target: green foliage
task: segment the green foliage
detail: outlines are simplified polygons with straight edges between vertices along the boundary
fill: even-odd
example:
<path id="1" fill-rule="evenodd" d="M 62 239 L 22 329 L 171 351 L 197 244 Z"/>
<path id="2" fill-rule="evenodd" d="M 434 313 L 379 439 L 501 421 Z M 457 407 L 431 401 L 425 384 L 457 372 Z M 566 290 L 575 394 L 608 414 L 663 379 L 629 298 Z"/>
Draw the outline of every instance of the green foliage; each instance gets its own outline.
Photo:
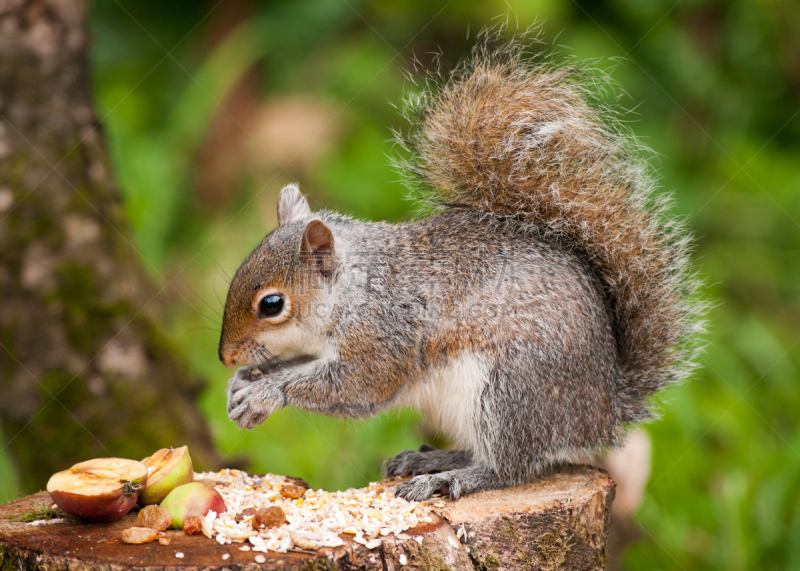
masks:
<path id="1" fill-rule="evenodd" d="M 378 477 L 381 459 L 421 441 L 416 413 L 391 413 L 366 422 L 346 422 L 286 409 L 252 432 L 240 431 L 226 419 L 224 389 L 229 373 L 217 361 L 218 326 L 229 275 L 275 223 L 275 198 L 280 185 L 298 179 L 315 208 L 330 207 L 358 217 L 398 221 L 410 216 L 412 207 L 388 165 L 390 127 L 404 127 L 398 112 L 387 102 L 399 103 L 406 83 L 402 75 L 415 55 L 426 66 L 439 46 L 446 66 L 459 59 L 481 27 L 506 18 L 508 3 L 497 0 L 439 3 L 416 0 L 324 0 L 258 3 L 219 41 L 225 3 L 96 1 L 93 16 L 93 73 L 98 105 L 127 212 L 143 262 L 176 302 L 171 327 L 192 368 L 210 381 L 200 401 L 229 466 L 246 459 L 249 469 L 294 474 L 316 487 L 358 486 Z M 643 529 L 641 538 L 628 547 L 624 560 L 627 567 L 652 569 L 795 568 L 800 567 L 800 431 L 798 427 L 800 348 L 800 137 L 798 50 L 800 7 L 790 0 L 607 1 L 598 3 L 544 0 L 511 3 L 510 26 L 525 28 L 540 18 L 545 39 L 558 43 L 561 56 L 596 60 L 625 90 L 618 103 L 630 109 L 631 128 L 658 153 L 654 164 L 667 190 L 675 191 L 675 207 L 697 235 L 696 262 L 708 285 L 706 296 L 714 305 L 702 368 L 691 381 L 664 394 L 663 417 L 647 427 L 653 439 L 653 473 L 636 519 Z M 255 69 L 261 102 L 305 98 L 324 103 L 335 132 L 314 156 L 275 163 L 252 123 L 238 125 L 227 141 L 242 141 L 256 150 L 210 202 L 197 189 L 202 170 L 201 147 L 220 118 L 235 111 L 234 86 Z M 0 488 L 0 499 L 15 495 L 13 484 Z M 308 140 L 314 141 L 323 124 L 312 127 Z M 8 461 L 0 455 L 0 475 L 7 473 Z"/>

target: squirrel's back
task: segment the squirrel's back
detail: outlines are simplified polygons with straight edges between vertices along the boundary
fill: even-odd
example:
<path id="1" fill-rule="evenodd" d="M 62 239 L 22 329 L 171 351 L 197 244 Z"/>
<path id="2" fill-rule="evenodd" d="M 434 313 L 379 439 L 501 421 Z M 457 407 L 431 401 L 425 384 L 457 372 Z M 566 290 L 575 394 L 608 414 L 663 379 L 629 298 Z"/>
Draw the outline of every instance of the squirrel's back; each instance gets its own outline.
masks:
<path id="1" fill-rule="evenodd" d="M 668 384 L 681 379 L 694 367 L 703 306 L 694 299 L 698 282 L 688 268 L 689 236 L 664 212 L 668 199 L 652 197 L 654 185 L 639 145 L 602 106 L 595 104 L 589 77 L 578 70 L 552 67 L 546 63 L 531 63 L 521 48 L 513 43 L 497 48 L 484 41 L 474 51 L 471 58 L 446 77 L 434 76 L 420 94 L 410 98 L 408 115 L 414 124 L 411 133 L 399 141 L 412 154 L 404 168 L 419 179 L 426 201 L 443 209 L 464 208 L 481 213 L 486 223 L 555 239 L 579 251 L 597 274 L 607 301 L 617 350 L 624 421 L 645 419 L 649 412 L 644 398 Z"/>

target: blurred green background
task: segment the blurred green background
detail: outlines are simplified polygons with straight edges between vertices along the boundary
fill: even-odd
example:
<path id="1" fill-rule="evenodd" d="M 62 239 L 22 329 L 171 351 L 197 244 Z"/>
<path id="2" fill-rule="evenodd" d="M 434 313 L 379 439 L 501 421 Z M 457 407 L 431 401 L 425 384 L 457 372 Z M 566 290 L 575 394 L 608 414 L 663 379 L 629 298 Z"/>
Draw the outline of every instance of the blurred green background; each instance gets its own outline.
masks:
<path id="1" fill-rule="evenodd" d="M 646 427 L 653 440 L 653 469 L 645 500 L 635 516 L 643 532 L 624 552 L 624 566 L 637 569 L 800 569 L 800 389 L 800 5 L 796 1 L 616 0 L 604 2 L 494 0 L 435 2 L 418 0 L 198 1 L 95 0 L 90 24 L 94 41 L 91 57 L 97 108 L 143 265 L 174 302 L 168 325 L 194 371 L 209 381 L 201 402 L 220 450 L 231 463 L 248 459 L 252 469 L 302 476 L 314 487 L 343 488 L 378 479 L 380 462 L 401 448 L 417 446 L 425 435 L 418 414 L 393 412 L 364 422 L 341 421 L 290 409 L 282 411 L 254 431 L 240 431 L 226 418 L 224 388 L 230 373 L 217 360 L 218 325 L 230 275 L 276 221 L 275 201 L 282 184 L 298 180 L 315 208 L 332 208 L 363 219 L 399 221 L 410 217 L 413 209 L 386 158 L 391 152 L 390 127 L 405 127 L 395 107 L 410 84 L 404 76 L 415 56 L 426 67 L 441 49 L 444 66 L 456 62 L 473 43 L 477 30 L 508 18 L 510 31 L 541 22 L 544 39 L 556 46 L 560 57 L 587 60 L 608 71 L 624 90 L 619 99 L 633 130 L 657 153 L 652 161 L 665 189 L 675 193 L 674 213 L 685 216 L 697 237 L 696 264 L 708 284 L 705 294 L 714 305 L 702 367 L 690 382 L 665 393 L 662 419 Z M 0 455 L 0 502 L 16 496 L 18 478 L 7 457 Z"/>

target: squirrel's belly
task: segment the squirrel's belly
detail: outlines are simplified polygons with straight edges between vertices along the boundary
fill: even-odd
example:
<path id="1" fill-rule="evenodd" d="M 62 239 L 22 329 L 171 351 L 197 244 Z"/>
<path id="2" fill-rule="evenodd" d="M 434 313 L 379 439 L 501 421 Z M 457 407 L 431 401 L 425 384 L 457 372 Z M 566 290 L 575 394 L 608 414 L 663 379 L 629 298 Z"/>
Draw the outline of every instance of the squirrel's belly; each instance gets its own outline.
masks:
<path id="1" fill-rule="evenodd" d="M 461 448 L 476 451 L 478 447 L 477 436 L 478 416 L 480 412 L 480 401 L 483 390 L 489 379 L 489 367 L 485 360 L 474 353 L 464 352 L 444 365 L 429 369 L 423 376 L 415 381 L 399 395 L 398 405 L 416 407 L 435 428 L 447 436 L 453 444 Z"/>

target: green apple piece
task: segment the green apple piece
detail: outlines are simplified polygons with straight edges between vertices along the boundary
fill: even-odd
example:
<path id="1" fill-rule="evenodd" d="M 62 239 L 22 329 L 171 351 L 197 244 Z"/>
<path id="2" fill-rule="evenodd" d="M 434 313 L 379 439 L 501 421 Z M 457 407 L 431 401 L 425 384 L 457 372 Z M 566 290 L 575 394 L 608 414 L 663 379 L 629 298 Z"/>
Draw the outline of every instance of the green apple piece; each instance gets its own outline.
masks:
<path id="1" fill-rule="evenodd" d="M 177 487 L 170 492 L 160 505 L 169 511 L 172 517 L 172 529 L 183 529 L 185 519 L 190 516 L 206 516 L 210 510 L 219 514 L 226 511 L 226 506 L 222 497 L 217 490 L 210 486 L 201 482 L 194 482 Z"/>
<path id="2" fill-rule="evenodd" d="M 177 487 L 193 481 L 193 467 L 187 445 L 176 449 L 170 448 L 161 449 L 141 462 L 148 467 L 148 477 L 147 486 L 140 495 L 138 502 L 140 506 L 160 504 L 169 493 Z"/>
<path id="3" fill-rule="evenodd" d="M 99 458 L 76 464 L 67 470 L 56 473 L 48 481 L 47 490 L 58 507 L 68 513 L 92 522 L 110 522 L 121 518 L 133 508 L 141 492 L 146 486 L 148 471 L 145 465 L 137 461 L 118 458 Z"/>

